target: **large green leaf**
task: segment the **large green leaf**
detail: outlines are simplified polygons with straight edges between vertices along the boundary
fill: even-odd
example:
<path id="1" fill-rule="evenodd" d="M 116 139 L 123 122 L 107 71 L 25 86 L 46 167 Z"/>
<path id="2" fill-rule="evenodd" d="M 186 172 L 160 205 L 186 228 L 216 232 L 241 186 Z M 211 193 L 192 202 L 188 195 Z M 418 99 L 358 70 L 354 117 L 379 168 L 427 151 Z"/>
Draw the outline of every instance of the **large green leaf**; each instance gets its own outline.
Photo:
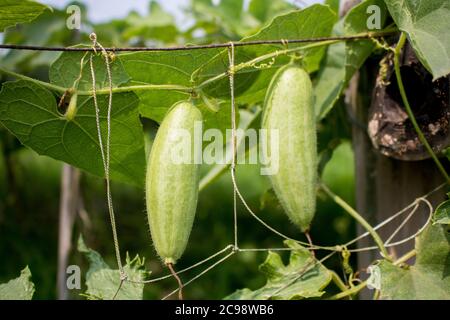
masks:
<path id="1" fill-rule="evenodd" d="M 127 25 L 122 35 L 124 39 L 128 40 L 134 37 L 139 37 L 143 39 L 155 39 L 167 42 L 170 42 L 175 40 L 178 33 L 173 16 L 165 11 L 158 2 L 152 0 L 149 5 L 150 13 L 146 16 L 140 16 L 137 12 L 132 12 L 126 17 L 125 21 Z"/>
<path id="2" fill-rule="evenodd" d="M 30 24 L 23 24 L 18 28 L 9 28 L 5 30 L 3 43 L 21 45 L 52 46 L 57 46 L 63 44 L 67 45 L 74 42 L 84 41 L 88 40 L 87 35 L 77 30 L 69 30 L 66 25 L 66 20 L 68 16 L 65 10 L 59 10 L 55 9 L 52 11 L 46 10 Z M 38 68 L 43 66 L 47 67 L 56 60 L 60 53 L 56 51 L 11 50 L 6 52 L 1 58 L 1 64 L 7 69 L 12 69 L 12 65 L 16 71 L 23 74 L 33 75 L 35 71 L 43 70 Z M 86 14 L 87 10 L 82 4 L 78 3 L 81 11 L 81 18 L 83 22 L 87 21 Z"/>
<path id="3" fill-rule="evenodd" d="M 314 258 L 310 251 L 303 247 L 292 241 L 289 240 L 285 242 L 290 248 L 295 249 L 291 254 L 289 264 L 285 266 L 279 254 L 270 251 L 265 262 L 260 266 L 260 270 L 267 276 L 267 281 L 266 285 L 259 289 L 252 291 L 248 288 L 236 291 L 236 292 L 225 298 L 230 300 L 243 299 L 296 299 L 320 297 L 324 294 L 323 289 L 330 283 L 332 276 L 328 269 L 326 268 Z"/>
<path id="4" fill-rule="evenodd" d="M 0 32 L 2 32 L 8 27 L 14 26 L 19 23 L 26 23 L 30 22 L 44 12 L 48 7 L 39 3 L 34 1 L 24 0 L 19 1 L 15 0 L 0 0 Z"/>
<path id="5" fill-rule="evenodd" d="M 195 71 L 200 67 L 208 62 L 221 51 L 218 49 L 207 49 L 205 50 L 158 52 L 144 52 L 125 54 L 119 56 L 128 74 L 131 78 L 127 85 L 141 85 L 145 84 L 158 85 L 179 85 L 192 88 L 195 84 Z M 146 90 L 136 92 L 140 99 L 139 110 L 142 116 L 156 121 L 161 122 L 170 107 L 176 102 L 190 98 L 190 93 L 186 92 L 170 90 Z M 216 128 L 222 130 L 230 127 L 231 120 L 229 102 L 223 101 L 208 98 L 200 91 L 199 95 L 195 101 L 202 113 L 204 121 L 204 128 Z M 216 106 L 218 110 L 212 110 L 205 105 L 203 98 Z M 211 70 L 212 74 L 220 73 L 220 71 Z M 226 91 L 229 93 L 229 84 Z"/>
<path id="6" fill-rule="evenodd" d="M 327 6 L 316 4 L 302 10 L 298 10 L 282 15 L 275 17 L 269 24 L 254 35 L 242 39 L 242 41 L 272 40 L 277 39 L 295 39 L 325 37 L 330 35 L 333 26 L 337 19 L 336 14 Z M 284 56 L 279 56 L 273 61 L 273 65 L 269 68 L 264 68 L 260 70 L 253 68 L 245 70 L 245 72 L 257 72 L 258 77 L 244 93 L 239 96 L 238 101 L 242 103 L 257 103 L 263 100 L 268 86 L 277 68 L 289 62 L 290 57 Z M 312 49 L 306 49 L 301 53 L 303 66 L 310 72 L 316 71 L 325 52 L 325 46 Z M 253 46 L 236 49 L 237 55 L 260 56 L 272 52 L 285 49 L 284 45 L 264 45 L 260 46 Z M 289 44 L 288 48 L 302 47 L 307 44 Z"/>
<path id="7" fill-rule="evenodd" d="M 127 72 L 131 78 L 129 85 L 153 84 L 158 85 L 179 85 L 187 87 L 195 87 L 204 81 L 220 74 L 224 74 L 229 68 L 227 50 L 219 49 L 207 49 L 207 50 L 183 52 L 174 51 L 166 52 L 147 52 L 123 54 L 120 58 Z M 301 11 L 297 11 L 275 18 L 272 23 L 253 36 L 242 39 L 245 40 L 284 39 L 320 37 L 329 35 L 337 16 L 327 6 L 315 5 Z M 252 68 L 238 73 L 235 77 L 235 92 L 237 96 L 244 94 L 238 102 L 245 103 L 254 103 L 262 100 L 275 68 L 266 70 L 260 73 L 258 69 Z M 137 92 L 141 101 L 140 110 L 141 114 L 156 121 L 161 121 L 170 106 L 180 100 L 188 98 L 188 93 L 171 90 L 151 90 Z M 225 77 L 202 88 L 200 95 L 204 93 L 211 98 L 227 99 L 230 93 L 228 78 Z M 259 55 L 279 49 L 284 47 L 280 46 L 269 46 L 251 47 L 244 49 L 236 49 L 236 56 L 235 63 L 247 61 Z M 323 48 L 304 51 L 304 63 L 311 71 L 317 68 L 323 53 Z M 289 62 L 289 57 L 281 57 L 277 63 L 280 65 Z"/>
<path id="8" fill-rule="evenodd" d="M 328 6 L 314 5 L 303 10 L 299 10 L 275 17 L 269 24 L 254 35 L 244 38 L 240 41 L 252 41 L 282 39 L 296 39 L 322 37 L 329 36 L 332 28 L 337 18 Z M 278 56 L 271 64 L 269 68 L 260 68 L 256 66 L 242 70 L 235 75 L 235 94 L 240 104 L 253 104 L 261 102 L 264 98 L 267 87 L 278 67 L 289 62 L 290 57 L 284 56 Z M 229 66 L 227 49 L 223 51 L 200 69 L 198 79 L 202 81 L 227 71 Z M 262 45 L 260 46 L 251 46 L 235 49 L 235 64 L 251 60 L 253 58 L 278 50 L 286 49 L 283 45 Z M 325 48 L 315 48 L 302 51 L 302 63 L 309 72 L 317 70 Z M 223 98 L 229 96 L 229 87 L 228 80 L 226 77 L 213 83 L 205 89 L 206 93 L 214 97 Z M 306 46 L 304 44 L 289 44 L 289 48 Z"/>
<path id="9" fill-rule="evenodd" d="M 390 13 L 399 28 L 406 33 L 414 49 L 422 63 L 433 75 L 434 80 L 450 73 L 450 38 L 448 35 L 450 28 L 450 1 L 446 0 L 385 0 Z"/>
<path id="10" fill-rule="evenodd" d="M 446 200 L 437 207 L 436 210 L 433 215 L 433 219 L 432 219 L 434 224 L 450 225 L 450 200 Z"/>
<path id="11" fill-rule="evenodd" d="M 82 52 L 63 52 L 53 63 L 49 71 L 50 83 L 67 88 L 73 87 L 74 83 L 79 77 L 81 71 L 81 77 L 79 81 L 78 88 L 80 90 L 92 90 L 92 79 L 89 61 L 89 56 Z M 106 89 L 109 85 L 107 71 L 105 61 L 99 53 L 93 59 L 96 82 L 96 89 Z M 111 65 L 111 74 L 113 87 L 117 87 L 127 82 L 129 78 L 123 67 L 122 63 L 118 57 Z M 81 62 L 84 55 L 83 66 L 81 66 Z"/>
<path id="12" fill-rule="evenodd" d="M 343 42 L 339 42 L 328 46 L 327 53 L 323 62 L 323 66 L 320 71 L 314 85 L 315 109 L 316 114 L 319 118 L 323 118 L 338 100 L 344 88 L 346 76 L 346 70 L 345 66 L 346 56 L 346 44 Z M 343 19 L 334 27 L 334 35 L 342 35 L 343 31 Z"/>
<path id="13" fill-rule="evenodd" d="M 89 270 L 86 274 L 87 297 L 91 299 L 102 299 L 107 300 L 112 299 L 117 292 L 116 300 L 143 300 L 143 294 L 144 284 L 125 281 L 117 293 L 120 283 L 120 277 L 119 270 L 110 268 L 106 263 L 98 252 L 87 247 L 84 242 L 81 235 L 78 241 L 78 251 L 84 253 L 90 264 Z M 136 281 L 143 281 L 150 273 L 145 271 L 144 264 L 145 261 L 137 256 L 131 260 L 127 254 L 124 270 L 129 280 Z"/>
<path id="14" fill-rule="evenodd" d="M 160 52 L 143 52 L 123 54 L 120 57 L 126 71 L 131 78 L 129 85 L 141 85 L 145 84 L 160 85 L 178 85 L 190 87 L 194 84 L 191 81 L 191 76 L 194 71 L 208 61 L 220 51 L 216 49 L 208 49 L 206 50 L 178 51 Z M 189 98 L 189 93 L 171 90 L 147 90 L 136 92 L 140 99 L 140 112 L 143 116 L 154 120 L 160 122 L 169 109 L 175 102 Z"/>
<path id="15" fill-rule="evenodd" d="M 340 0 L 325 0 L 325 4 L 326 4 L 337 14 L 339 14 L 340 2 Z"/>
<path id="16" fill-rule="evenodd" d="M 297 10 L 274 18 L 269 25 L 263 28 L 254 35 L 242 39 L 242 41 L 272 40 L 279 39 L 295 39 L 325 37 L 329 36 L 332 30 L 333 26 L 337 19 L 336 14 L 327 6 L 317 4 L 308 7 L 302 10 Z M 320 48 L 309 49 L 302 52 L 302 61 L 307 70 L 311 72 L 317 70 L 320 62 L 325 51 L 324 47 Z M 284 48 L 284 45 L 276 45 L 254 46 L 246 48 L 246 51 L 251 52 L 256 56 Z M 289 48 L 306 46 L 304 44 L 289 44 Z"/>
<path id="17" fill-rule="evenodd" d="M 104 176 L 95 118 L 95 111 L 92 96 L 79 96 L 76 116 L 72 121 L 68 121 L 58 110 L 56 98 L 52 93 L 45 88 L 30 81 L 19 80 L 15 82 L 8 82 L 4 84 L 0 93 L 0 122 L 24 144 L 39 153 L 65 162 L 99 176 Z M 144 186 L 144 179 L 145 163 L 143 133 L 138 113 L 138 98 L 132 93 L 119 93 L 113 95 L 111 127 L 111 162 L 110 166 L 111 178 L 136 185 Z M 102 135 L 106 136 L 106 119 L 108 96 L 102 95 L 97 97 L 100 111 Z"/>
<path id="18" fill-rule="evenodd" d="M 370 55 L 376 46 L 374 42 L 370 40 L 359 40 L 333 44 L 329 46 L 326 57 L 320 71 L 314 87 L 315 103 L 315 109 L 319 119 L 325 117 L 332 108 L 342 93 L 351 78 Z M 333 33 L 338 36 L 345 35 L 353 35 L 368 31 L 366 22 L 368 17 L 367 12 L 368 7 L 374 5 L 380 7 L 381 23 L 383 26 L 386 19 L 386 8 L 382 0 L 367 0 L 352 8 L 343 19 L 338 22 L 333 29 Z"/>
<path id="19" fill-rule="evenodd" d="M 269 1 L 265 0 L 251 0 L 249 4 L 249 13 L 251 14 L 261 22 L 265 22 L 273 18 L 277 15 L 284 14 L 297 8 L 295 6 L 283 0 L 273 0 Z"/>
<path id="20" fill-rule="evenodd" d="M 34 285 L 31 281 L 31 273 L 27 265 L 21 272 L 19 277 L 8 282 L 4 284 L 0 284 L 0 300 L 31 300 L 35 291 Z"/>
<path id="21" fill-rule="evenodd" d="M 230 40 L 239 36 L 245 36 L 252 30 L 259 26 L 258 22 L 254 17 L 244 10 L 244 0 L 232 0 L 220 1 L 217 5 L 211 0 L 191 0 L 192 5 L 191 7 L 193 15 L 197 23 L 196 26 L 205 29 L 215 36 L 216 40 L 219 35 Z"/>
<path id="22" fill-rule="evenodd" d="M 402 267 L 396 266 L 387 261 L 382 261 L 379 265 L 381 273 L 381 297 L 388 299 L 414 300 L 418 299 L 422 300 L 427 299 L 445 299 L 450 300 L 450 231 L 448 225 L 430 224 L 416 240 L 416 249 L 417 253 L 415 265 L 408 267 Z"/>

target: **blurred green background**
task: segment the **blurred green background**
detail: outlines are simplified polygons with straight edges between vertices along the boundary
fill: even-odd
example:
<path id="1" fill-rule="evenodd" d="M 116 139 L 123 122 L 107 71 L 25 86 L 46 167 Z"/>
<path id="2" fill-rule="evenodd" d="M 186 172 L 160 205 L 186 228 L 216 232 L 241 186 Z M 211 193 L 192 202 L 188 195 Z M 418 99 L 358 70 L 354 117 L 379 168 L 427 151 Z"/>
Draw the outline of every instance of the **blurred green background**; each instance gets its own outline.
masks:
<path id="1" fill-rule="evenodd" d="M 4 129 L 0 127 L 0 283 L 16 277 L 27 264 L 30 268 L 36 288 L 35 299 L 56 299 L 56 281 L 61 163 L 46 157 L 42 157 L 20 145 L 18 141 Z M 206 0 L 192 0 L 184 12 L 191 22 L 189 26 L 180 28 L 175 18 L 155 2 L 149 2 L 149 13 L 130 12 L 125 18 L 95 24 L 88 21 L 84 4 L 79 2 L 83 14 L 81 30 L 68 30 L 65 26 L 67 15 L 64 10 L 47 11 L 31 24 L 9 29 L 2 38 L 4 43 L 71 46 L 80 43 L 89 43 L 88 34 L 94 29 L 104 46 L 147 45 L 170 45 L 192 43 L 207 43 L 237 40 L 252 33 L 278 14 L 298 8 L 283 1 L 253 1 L 266 6 L 250 7 L 245 11 L 237 5 L 243 1 L 227 1 L 217 6 Z M 203 190 L 200 196 L 196 219 L 188 247 L 177 268 L 187 267 L 221 249 L 233 241 L 232 184 L 228 173 Z M 76 219 L 70 264 L 78 264 L 86 271 L 88 262 L 76 250 L 76 240 L 81 232 L 88 246 L 102 254 L 111 267 L 115 267 L 115 259 L 105 195 L 104 181 L 83 172 L 81 180 L 81 190 L 86 214 Z M 133 256 L 138 253 L 146 258 L 146 267 L 156 276 L 166 274 L 152 246 L 147 223 L 143 190 L 114 182 L 113 192 L 122 252 L 128 251 Z M 330 159 L 323 171 L 322 178 L 333 190 L 350 204 L 354 204 L 354 169 L 349 127 L 339 111 L 326 119 L 335 123 L 319 125 L 319 146 Z M 267 253 L 253 253 L 238 254 L 184 289 L 185 297 L 192 299 L 219 299 L 244 286 L 255 290 L 266 281 L 257 269 L 264 260 Z M 301 239 L 302 235 L 288 220 L 276 200 L 267 193 L 269 186 L 267 178 L 259 175 L 259 168 L 255 165 L 240 165 L 237 170 L 238 183 L 249 204 L 261 218 L 277 229 L 292 237 Z M 320 245 L 342 243 L 352 238 L 355 234 L 353 221 L 334 203 L 319 193 L 317 213 L 311 232 L 314 243 Z M 0 63 L 9 69 L 43 80 L 48 80 L 48 67 L 59 54 L 54 52 L 4 51 L 0 57 Z M 239 238 L 241 247 L 250 248 L 282 247 L 282 241 L 252 218 L 243 207 L 239 206 Z M 173 278 L 159 283 L 145 286 L 145 298 L 160 298 L 177 286 Z M 336 255 L 325 264 L 342 275 L 340 256 Z M 198 274 L 199 269 L 182 276 L 185 281 Z M 82 291 L 71 291 L 71 298 L 82 299 L 79 295 Z M 150 137 L 156 129 L 153 124 L 146 134 Z M 11 80 L 2 76 L 1 82 Z"/>

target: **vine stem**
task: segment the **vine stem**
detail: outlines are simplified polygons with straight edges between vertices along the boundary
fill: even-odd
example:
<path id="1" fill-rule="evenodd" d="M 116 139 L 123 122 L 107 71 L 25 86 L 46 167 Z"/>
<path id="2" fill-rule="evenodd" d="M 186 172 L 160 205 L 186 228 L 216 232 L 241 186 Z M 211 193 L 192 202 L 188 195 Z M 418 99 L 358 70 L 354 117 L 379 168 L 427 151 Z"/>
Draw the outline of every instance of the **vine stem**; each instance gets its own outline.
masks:
<path id="1" fill-rule="evenodd" d="M 400 57 L 401 53 L 406 41 L 406 33 L 402 32 L 399 40 L 394 52 L 394 68 L 396 76 L 398 86 L 402 99 L 403 103 L 408 114 L 410 120 L 421 142 L 425 147 L 428 152 L 434 161 L 439 170 L 445 178 L 447 183 L 450 184 L 450 178 L 442 164 L 439 160 L 426 138 L 419 126 L 410 106 L 402 79 L 400 68 Z"/>
<path id="2" fill-rule="evenodd" d="M 364 281 L 358 285 L 351 288 L 347 290 L 341 292 L 329 298 L 331 300 L 336 300 L 341 299 L 348 296 L 356 294 L 367 286 L 367 281 Z M 416 255 L 416 251 L 417 250 L 413 249 L 398 259 L 394 262 L 393 261 L 393 265 L 397 266 L 405 262 Z"/>
<path id="3" fill-rule="evenodd" d="M 163 84 L 159 85 L 145 84 L 147 85 L 137 85 L 120 87 L 112 88 L 112 92 L 115 93 L 136 91 L 155 90 L 172 90 L 181 92 L 185 93 L 189 93 L 193 91 L 193 88 L 180 85 L 167 85 Z M 47 88 L 53 91 L 63 93 L 71 89 L 56 85 L 29 77 L 6 69 L 0 67 L 0 72 L 13 77 L 24 80 L 29 81 Z M 92 96 L 94 92 L 91 90 L 77 90 L 73 89 L 79 96 L 83 95 L 88 96 Z M 110 92 L 110 88 L 103 88 L 95 90 L 95 93 L 100 95 L 109 94 Z"/>
<path id="4" fill-rule="evenodd" d="M 329 298 L 331 300 L 336 300 L 340 299 L 353 295 L 357 293 L 366 287 L 367 283 L 367 281 L 365 281 L 349 289 L 339 293 Z"/>
<path id="5" fill-rule="evenodd" d="M 128 92 L 135 91 L 158 90 L 167 90 L 178 91 L 184 93 L 189 93 L 193 91 L 193 88 L 180 85 L 167 85 L 163 84 L 159 85 L 149 84 L 144 85 L 138 85 L 119 87 L 113 88 L 113 93 Z M 88 95 L 88 96 L 92 95 L 91 89 L 86 91 L 77 91 L 77 95 Z M 98 94 L 109 94 L 109 88 L 104 89 L 99 89 L 95 92 Z"/>
<path id="6" fill-rule="evenodd" d="M 382 240 L 374 228 L 354 209 L 349 205 L 341 198 L 330 190 L 325 184 L 321 183 L 320 186 L 323 191 L 331 198 L 342 208 L 348 213 L 370 233 L 385 259 L 390 260 L 388 251 L 387 251 Z"/>
<path id="7" fill-rule="evenodd" d="M 51 90 L 63 93 L 67 91 L 69 89 L 63 87 L 42 81 L 23 75 L 0 67 L 0 72 L 13 77 L 16 78 L 29 81 L 47 88 Z"/>
<path id="8" fill-rule="evenodd" d="M 338 274 L 334 271 L 330 271 L 332 278 L 332 280 L 337 287 L 343 292 L 349 289 L 347 287 L 346 285 L 342 280 Z"/>
<path id="9" fill-rule="evenodd" d="M 339 42 L 339 40 L 327 40 L 323 41 L 314 43 L 300 47 L 293 48 L 275 51 L 255 58 L 251 60 L 235 65 L 234 69 L 235 73 L 236 73 L 246 68 L 248 68 L 264 61 L 278 56 L 296 52 L 313 48 L 323 46 L 330 45 Z M 197 89 L 201 89 L 216 81 L 220 80 L 228 76 L 228 72 L 224 72 L 204 81 L 197 86 Z"/>
<path id="10" fill-rule="evenodd" d="M 411 258 L 415 256 L 417 253 L 415 249 L 413 249 L 401 257 L 397 260 L 395 261 L 394 265 L 399 265 L 406 262 L 407 261 Z"/>

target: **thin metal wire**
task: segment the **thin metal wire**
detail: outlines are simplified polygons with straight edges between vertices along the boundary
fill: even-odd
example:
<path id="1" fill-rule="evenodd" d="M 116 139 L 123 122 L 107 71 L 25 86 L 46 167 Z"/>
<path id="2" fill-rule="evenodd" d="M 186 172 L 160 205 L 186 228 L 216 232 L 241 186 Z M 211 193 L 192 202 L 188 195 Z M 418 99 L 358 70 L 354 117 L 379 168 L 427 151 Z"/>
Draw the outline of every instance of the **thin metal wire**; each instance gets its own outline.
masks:
<path id="1" fill-rule="evenodd" d="M 389 237 L 384 243 L 385 246 L 389 244 L 395 237 L 398 233 L 408 222 L 417 211 L 417 208 L 418 210 L 420 204 L 416 204 L 411 211 L 403 220 L 400 224 Z"/>
<path id="2" fill-rule="evenodd" d="M 433 212 L 433 208 L 430 202 L 423 197 L 416 199 L 415 203 L 418 201 L 422 201 L 428 206 L 429 210 L 429 214 L 427 220 L 423 225 L 416 233 L 398 241 L 391 243 L 389 243 L 398 231 L 403 227 L 404 223 L 401 224 L 384 244 L 385 247 L 394 247 L 402 244 L 414 239 L 423 232 L 423 230 L 427 227 L 430 222 L 432 218 Z M 349 249 L 348 252 L 359 252 L 375 250 L 379 248 L 376 246 L 372 246 L 370 247 L 361 248 L 353 249 Z M 416 206 L 405 220 L 407 221 L 416 211 Z"/>
<path id="3" fill-rule="evenodd" d="M 228 48 L 229 68 L 228 72 L 229 76 L 231 107 L 232 140 L 231 142 L 232 150 L 231 175 L 233 183 L 233 204 L 234 226 L 234 250 L 238 249 L 238 233 L 237 210 L 236 181 L 235 175 L 236 173 L 237 141 L 236 134 L 236 112 L 234 90 L 234 75 L 235 71 L 234 69 L 235 53 L 234 46 L 233 42 L 230 42 L 230 46 Z"/>
<path id="4" fill-rule="evenodd" d="M 200 261 L 188 267 L 177 272 L 175 274 L 179 275 L 190 270 L 195 268 L 209 261 L 227 251 L 233 249 L 234 245 L 229 245 L 223 249 Z M 129 279 L 126 280 L 129 282 L 141 284 L 147 284 L 156 282 L 164 280 L 172 277 L 174 275 L 170 274 L 169 274 L 164 276 L 152 279 L 141 281 L 140 281 Z"/>
<path id="5" fill-rule="evenodd" d="M 184 282 L 184 287 L 185 287 L 199 278 L 229 258 L 237 252 L 233 250 L 233 251 L 228 254 L 227 255 L 216 262 L 194 277 L 185 283 Z M 164 300 L 166 299 L 180 290 L 177 288 L 167 295 L 160 300 Z"/>
<path id="6" fill-rule="evenodd" d="M 287 41 L 291 44 L 295 44 L 313 42 L 330 41 L 343 41 L 364 39 L 379 38 L 387 35 L 396 33 L 398 30 L 384 30 L 386 31 L 372 32 L 356 35 L 346 36 L 321 37 L 298 39 L 286 39 L 262 40 L 252 41 L 232 42 L 234 47 L 262 45 L 282 45 Z M 230 42 L 225 43 L 185 46 L 163 47 L 104 47 L 105 51 L 116 52 L 154 51 L 178 51 L 203 49 L 226 48 L 230 46 Z M 77 47 L 45 46 L 24 45 L 8 44 L 0 44 L 0 49 L 24 50 L 39 51 L 60 51 L 83 52 L 97 52 L 93 47 Z"/>
<path id="7" fill-rule="evenodd" d="M 219 260 L 183 285 L 183 287 L 191 283 L 199 278 L 209 271 L 229 258 L 229 257 L 238 252 L 250 252 L 255 251 L 259 252 L 272 251 L 297 251 L 300 249 L 288 248 L 245 248 L 241 249 L 237 248 L 235 249 L 234 245 L 229 245 L 211 256 L 191 266 L 176 273 L 178 275 L 201 265 L 205 263 L 230 249 L 233 251 Z M 430 221 L 432 215 L 433 209 L 430 202 L 424 199 L 447 185 L 444 183 L 421 197 L 416 199 L 412 204 L 401 210 L 392 216 L 376 226 L 377 230 L 403 213 L 412 206 L 416 206 L 419 201 L 423 201 L 428 205 L 430 214 L 428 220 L 421 229 L 413 235 L 410 236 L 397 242 L 386 245 L 388 247 L 392 247 L 401 244 L 414 238 L 424 230 Z M 321 259 L 316 261 L 313 266 L 314 266 L 318 263 L 322 263 L 339 251 L 338 246 L 332 247 L 322 247 L 318 246 L 317 249 L 327 248 L 328 250 L 335 249 L 329 254 Z M 172 275 L 167 275 L 165 276 L 145 281 L 135 281 L 127 278 L 126 281 L 136 283 L 153 283 L 172 277 Z M 362 248 L 347 250 L 351 252 L 358 252 L 378 249 L 378 246 Z M 286 287 L 296 281 L 308 271 L 308 264 L 304 271 L 303 269 L 298 276 L 285 286 Z M 179 291 L 179 287 L 164 297 L 163 300 Z M 285 288 L 280 288 L 274 294 L 283 290 Z M 353 240 L 348 243 L 353 242 Z"/>
<path id="8" fill-rule="evenodd" d="M 443 183 L 430 191 L 426 194 L 421 197 L 417 198 L 410 204 L 382 222 L 377 225 L 372 229 L 377 230 L 379 229 L 390 222 L 395 219 L 402 214 L 412 207 L 414 207 L 417 203 L 419 201 L 428 197 L 434 193 L 447 186 L 447 183 Z M 354 243 L 366 237 L 371 233 L 367 232 L 366 232 L 346 243 L 345 246 L 349 246 Z"/>
<path id="9" fill-rule="evenodd" d="M 205 259 L 198 262 L 191 266 L 177 272 L 177 275 L 188 271 L 202 265 L 230 249 L 233 251 L 224 257 L 184 284 L 184 286 L 191 283 L 216 266 L 226 260 L 235 253 L 240 252 L 256 252 L 279 251 L 297 251 L 300 249 L 290 248 L 239 248 L 235 249 L 234 245 L 230 245 L 210 256 Z M 429 218 L 422 228 L 418 230 L 415 234 L 394 243 L 388 244 L 385 247 L 392 247 L 413 239 L 424 230 L 424 229 L 428 224 L 432 215 L 433 209 L 430 203 L 425 199 L 448 184 L 444 183 L 421 197 L 416 199 L 415 201 L 389 218 L 377 225 L 374 229 L 379 229 L 403 213 L 404 213 L 410 208 L 417 205 L 418 201 L 423 201 L 428 205 L 430 214 Z M 323 263 L 327 259 L 339 251 L 338 248 L 341 246 L 328 247 L 315 246 L 308 248 L 311 249 L 333 250 L 331 253 L 317 262 Z M 172 277 L 172 275 L 168 275 L 144 281 L 135 281 L 137 280 L 126 279 L 128 282 L 144 284 L 153 283 Z M 372 247 L 349 249 L 348 252 L 357 252 L 373 250 L 377 250 L 378 246 L 372 246 Z M 348 242 L 345 246 L 349 245 L 355 242 L 355 239 L 360 239 L 370 234 L 366 233 Z M 178 292 L 178 288 L 163 298 L 164 299 Z M 301 274 L 296 279 L 302 276 Z"/>

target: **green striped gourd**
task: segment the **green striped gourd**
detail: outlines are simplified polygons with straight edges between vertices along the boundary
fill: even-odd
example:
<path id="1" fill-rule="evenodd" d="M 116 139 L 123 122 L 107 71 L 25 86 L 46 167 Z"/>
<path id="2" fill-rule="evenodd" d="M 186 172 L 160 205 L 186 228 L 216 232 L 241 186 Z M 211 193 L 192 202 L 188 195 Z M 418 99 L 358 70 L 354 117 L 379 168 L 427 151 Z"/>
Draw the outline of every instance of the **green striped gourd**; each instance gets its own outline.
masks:
<path id="1" fill-rule="evenodd" d="M 317 171 L 317 150 L 316 125 L 312 97 L 312 86 L 308 73 L 298 66 L 291 64 L 278 69 L 272 80 L 265 98 L 262 128 L 268 130 L 267 142 L 270 141 L 271 130 L 278 130 L 279 138 L 279 169 L 276 174 L 269 176 L 276 195 L 291 221 L 304 232 L 308 231 L 315 212 L 316 203 Z M 270 142 L 262 148 L 267 148 L 265 154 L 271 155 Z"/>
<path id="2" fill-rule="evenodd" d="M 148 160 L 146 178 L 146 199 L 148 220 L 155 249 L 165 264 L 175 264 L 185 250 L 191 231 L 195 215 L 198 195 L 199 173 L 199 165 L 194 163 L 193 159 L 194 151 L 194 126 L 197 121 L 202 121 L 202 116 L 199 110 L 190 102 L 180 102 L 173 106 L 162 122 L 155 139 Z M 192 161 L 188 163 L 181 163 L 174 161 L 172 153 L 175 148 L 180 148 L 180 143 L 185 143 L 181 148 L 187 147 L 191 152 Z M 173 140 L 173 135 L 181 130 L 188 132 L 192 138 L 187 140 Z"/>

